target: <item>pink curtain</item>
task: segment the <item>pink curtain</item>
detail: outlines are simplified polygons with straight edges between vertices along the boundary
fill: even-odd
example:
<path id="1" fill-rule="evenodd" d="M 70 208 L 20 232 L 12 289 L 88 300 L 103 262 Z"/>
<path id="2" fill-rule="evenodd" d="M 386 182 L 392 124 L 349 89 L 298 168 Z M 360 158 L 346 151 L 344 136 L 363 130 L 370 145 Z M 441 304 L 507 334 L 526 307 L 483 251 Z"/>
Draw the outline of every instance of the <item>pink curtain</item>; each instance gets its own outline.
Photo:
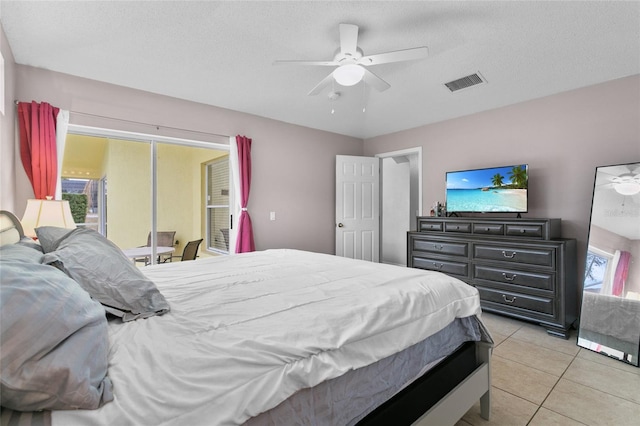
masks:
<path id="1" fill-rule="evenodd" d="M 619 260 L 615 271 L 613 285 L 612 294 L 615 296 L 622 296 L 624 290 L 624 286 L 628 276 L 628 271 L 630 263 L 631 258 L 631 254 L 625 251 L 621 251 Z"/>
<path id="2" fill-rule="evenodd" d="M 36 199 L 44 199 L 48 196 L 54 197 L 56 189 L 57 177 L 56 126 L 56 118 L 60 109 L 43 102 L 39 104 L 33 101 L 31 103 L 23 102 L 18 103 L 18 114 L 20 137 L 20 154 L 23 166 L 33 188 Z"/>
<path id="3" fill-rule="evenodd" d="M 240 180 L 240 198 L 242 211 L 239 218 L 238 225 L 236 249 L 236 253 L 241 253 L 255 251 L 255 247 L 253 235 L 251 219 L 247 210 L 247 205 L 249 197 L 251 181 L 251 139 L 244 136 L 237 135 L 236 140 L 238 152 L 238 160 Z"/>

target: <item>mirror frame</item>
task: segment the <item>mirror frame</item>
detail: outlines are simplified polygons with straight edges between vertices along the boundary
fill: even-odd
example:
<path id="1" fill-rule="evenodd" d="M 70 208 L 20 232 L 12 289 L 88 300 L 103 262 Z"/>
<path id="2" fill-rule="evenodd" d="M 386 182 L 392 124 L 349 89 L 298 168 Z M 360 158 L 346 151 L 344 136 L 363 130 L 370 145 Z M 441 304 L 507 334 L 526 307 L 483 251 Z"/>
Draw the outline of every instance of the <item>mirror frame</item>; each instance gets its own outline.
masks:
<path id="1" fill-rule="evenodd" d="M 593 189 L 582 290 L 582 300 L 577 345 L 582 347 L 635 366 L 639 366 L 640 347 L 640 162 L 596 167 Z M 630 183 L 626 188 L 620 187 L 620 183 Z M 622 231 L 624 225 L 629 226 L 628 231 Z M 625 287 L 630 281 L 632 285 L 631 289 Z M 613 203 L 621 200 L 620 207 Z M 635 185 L 639 192 L 632 194 L 636 189 Z"/>

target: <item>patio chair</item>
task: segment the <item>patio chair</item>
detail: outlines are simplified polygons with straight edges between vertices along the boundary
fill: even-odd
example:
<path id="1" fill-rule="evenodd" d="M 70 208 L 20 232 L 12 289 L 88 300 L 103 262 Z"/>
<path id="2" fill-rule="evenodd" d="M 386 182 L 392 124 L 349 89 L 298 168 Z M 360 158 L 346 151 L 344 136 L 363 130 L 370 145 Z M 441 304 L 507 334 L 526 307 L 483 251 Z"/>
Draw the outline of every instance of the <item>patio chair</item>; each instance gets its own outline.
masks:
<path id="1" fill-rule="evenodd" d="M 158 231 L 156 235 L 156 246 L 167 247 L 173 247 L 175 243 L 175 237 L 176 231 Z M 166 255 L 159 255 L 157 259 L 157 263 L 162 263 L 169 262 L 173 259 L 171 254 Z M 150 262 L 148 257 L 144 258 L 136 259 L 137 262 L 144 262 L 147 266 Z M 146 247 L 151 247 L 151 232 L 149 232 Z"/>
<path id="2" fill-rule="evenodd" d="M 223 236 L 226 249 L 229 250 L 229 229 L 227 228 L 223 229 L 220 229 L 220 233 L 221 232 Z"/>
<path id="3" fill-rule="evenodd" d="M 203 239 L 198 239 L 200 240 L 189 241 L 186 245 L 184 249 L 181 257 L 181 261 L 195 260 L 196 259 L 199 247 Z M 173 256 L 176 257 L 178 256 Z"/>

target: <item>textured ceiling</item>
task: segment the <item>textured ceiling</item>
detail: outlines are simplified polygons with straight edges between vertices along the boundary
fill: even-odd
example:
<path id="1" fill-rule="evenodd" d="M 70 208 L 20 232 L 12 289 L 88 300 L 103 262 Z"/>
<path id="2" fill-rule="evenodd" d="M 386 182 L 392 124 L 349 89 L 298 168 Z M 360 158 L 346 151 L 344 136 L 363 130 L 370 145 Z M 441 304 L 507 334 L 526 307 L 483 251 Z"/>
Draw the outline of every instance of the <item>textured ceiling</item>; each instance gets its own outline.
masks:
<path id="1" fill-rule="evenodd" d="M 568 1 L 546 2 L 434 2 L 416 1 L 366 2 L 270 1 L 248 2 L 180 1 L 105 1 L 37 2 L 0 0 L 0 18 L 17 63 L 23 64 L 231 109 L 364 139 L 640 73 L 640 2 L 582 2 Z M 274 60 L 331 60 L 339 42 L 338 23 L 351 23 L 360 26 L 359 45 L 366 55 L 427 45 L 430 57 L 419 61 L 379 65 L 369 68 L 392 86 L 382 93 L 360 84 L 349 88 L 334 86 L 342 94 L 335 102 L 328 99 L 331 86 L 316 96 L 306 95 L 332 68 L 273 65 Z M 479 71 L 488 83 L 452 93 L 442 84 Z"/>

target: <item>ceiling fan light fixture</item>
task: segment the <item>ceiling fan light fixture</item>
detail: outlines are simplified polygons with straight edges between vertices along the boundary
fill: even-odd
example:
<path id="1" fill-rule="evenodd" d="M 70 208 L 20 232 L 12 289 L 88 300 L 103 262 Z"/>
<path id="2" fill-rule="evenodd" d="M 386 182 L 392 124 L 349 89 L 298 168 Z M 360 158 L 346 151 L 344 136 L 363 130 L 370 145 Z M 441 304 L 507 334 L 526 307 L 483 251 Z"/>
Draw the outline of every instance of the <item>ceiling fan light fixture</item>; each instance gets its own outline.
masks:
<path id="1" fill-rule="evenodd" d="M 614 188 L 619 194 L 628 196 L 633 195 L 640 193 L 640 183 L 634 182 L 622 182 L 614 185 Z"/>
<path id="2" fill-rule="evenodd" d="M 356 84 L 361 81 L 364 76 L 365 71 L 363 67 L 359 65 L 355 64 L 347 64 L 337 67 L 333 72 L 333 77 L 337 83 L 343 86 L 352 86 Z"/>
<path id="3" fill-rule="evenodd" d="M 634 176 L 629 174 L 627 175 L 623 175 L 612 179 L 614 183 L 614 188 L 619 194 L 624 195 L 634 195 L 640 192 L 640 176 Z"/>

